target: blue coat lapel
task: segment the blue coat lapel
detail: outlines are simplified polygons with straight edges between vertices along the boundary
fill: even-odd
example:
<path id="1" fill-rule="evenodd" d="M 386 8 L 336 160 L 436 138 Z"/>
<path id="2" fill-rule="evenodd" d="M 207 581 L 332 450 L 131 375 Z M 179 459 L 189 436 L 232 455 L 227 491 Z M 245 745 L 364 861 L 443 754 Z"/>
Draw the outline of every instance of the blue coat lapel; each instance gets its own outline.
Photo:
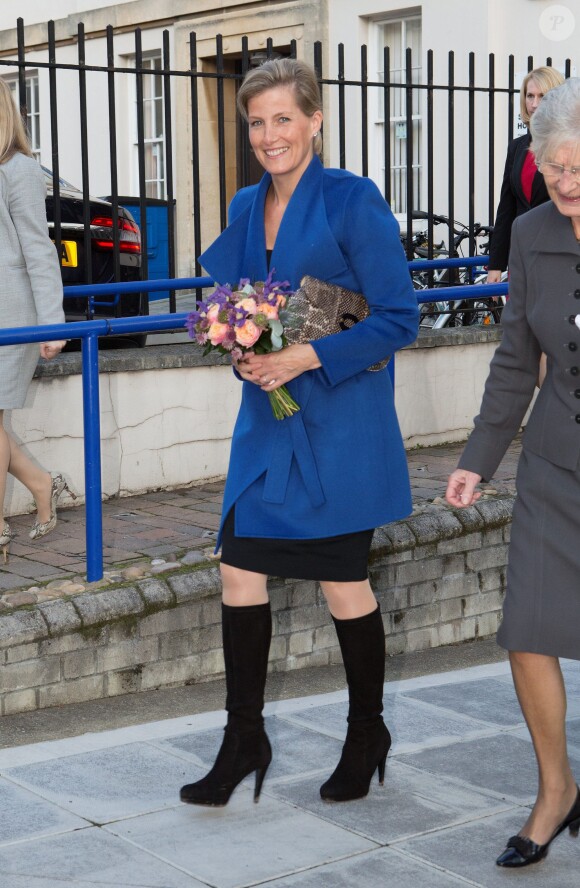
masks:
<path id="1" fill-rule="evenodd" d="M 303 175 L 294 192 L 282 219 L 271 260 L 271 267 L 276 269 L 276 277 L 289 280 L 293 288 L 298 287 L 301 279 L 305 274 L 328 281 L 342 274 L 347 268 L 347 264 L 338 244 L 330 228 L 326 212 L 323 190 L 323 168 L 318 157 L 314 157 Z"/>
<path id="2" fill-rule="evenodd" d="M 318 157 L 314 157 L 300 180 L 284 213 L 271 259 L 271 268 L 275 269 L 277 278 L 290 281 L 292 287 L 297 288 L 304 274 L 330 281 L 345 272 L 348 266 L 328 223 L 323 192 L 323 168 Z M 237 283 L 241 276 L 253 280 L 263 280 L 267 274 L 264 222 L 264 207 L 266 195 L 271 182 L 271 176 L 266 173 L 259 184 L 252 202 L 241 212 L 208 249 L 200 257 L 200 263 L 218 283 Z"/>

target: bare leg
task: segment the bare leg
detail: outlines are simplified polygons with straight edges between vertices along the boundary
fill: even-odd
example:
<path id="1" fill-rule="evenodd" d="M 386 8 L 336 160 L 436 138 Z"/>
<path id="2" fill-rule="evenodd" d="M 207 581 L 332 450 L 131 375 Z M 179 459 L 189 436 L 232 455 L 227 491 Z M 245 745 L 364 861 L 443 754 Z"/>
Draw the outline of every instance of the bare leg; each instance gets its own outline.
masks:
<path id="1" fill-rule="evenodd" d="M 368 580 L 353 582 L 334 582 L 326 581 L 319 583 L 333 617 L 339 620 L 348 620 L 364 616 L 376 610 L 378 605 Z"/>
<path id="2" fill-rule="evenodd" d="M 0 496 L 3 503 L 5 491 L 6 476 L 8 472 L 24 484 L 34 497 L 37 507 L 39 522 L 49 521 L 50 516 L 50 505 L 52 481 L 50 474 L 40 468 L 31 460 L 26 455 L 3 427 L 3 411 L 0 411 Z"/>
<path id="3" fill-rule="evenodd" d="M 267 589 L 267 576 L 221 563 L 220 568 L 222 583 L 222 599 L 224 604 L 231 607 L 239 607 L 250 606 L 268 603 L 269 599 Z"/>
<path id="4" fill-rule="evenodd" d="M 519 834 L 541 845 L 549 841 L 554 831 L 566 816 L 574 803 L 577 791 L 574 777 L 571 771 L 567 751 L 565 722 L 566 710 L 566 694 L 559 662 L 556 657 L 522 652 L 510 652 L 510 662 L 516 691 L 533 743 L 539 770 L 539 783 L 538 796 L 533 810 Z"/>
<path id="5" fill-rule="evenodd" d="M 6 482 L 10 460 L 10 447 L 8 437 L 2 425 L 3 411 L 0 411 L 0 507 L 3 509 L 4 500 L 5 496 Z M 1 536 L 3 524 L 0 527 L 0 534 Z"/>

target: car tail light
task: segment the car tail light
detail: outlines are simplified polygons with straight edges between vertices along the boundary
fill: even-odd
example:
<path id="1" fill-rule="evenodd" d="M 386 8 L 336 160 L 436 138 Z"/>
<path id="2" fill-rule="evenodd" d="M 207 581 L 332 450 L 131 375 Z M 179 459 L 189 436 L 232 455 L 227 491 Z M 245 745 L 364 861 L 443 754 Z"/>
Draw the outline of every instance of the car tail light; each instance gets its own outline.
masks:
<path id="1" fill-rule="evenodd" d="M 121 252 L 139 253 L 141 250 L 140 230 L 136 224 L 123 217 L 118 217 L 119 237 L 119 248 Z M 91 219 L 91 226 L 97 228 L 113 229 L 113 221 L 111 217 L 105 217 L 99 216 Z M 105 250 L 112 250 L 114 246 L 111 230 L 111 238 L 105 240 L 95 237 L 94 244 L 97 248 Z"/>

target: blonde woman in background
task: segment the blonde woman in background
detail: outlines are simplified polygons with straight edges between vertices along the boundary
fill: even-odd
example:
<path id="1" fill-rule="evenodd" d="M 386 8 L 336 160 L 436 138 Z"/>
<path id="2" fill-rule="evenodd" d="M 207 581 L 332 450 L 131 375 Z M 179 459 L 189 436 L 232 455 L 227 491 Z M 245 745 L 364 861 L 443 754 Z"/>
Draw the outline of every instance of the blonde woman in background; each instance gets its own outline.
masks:
<path id="1" fill-rule="evenodd" d="M 22 121 L 7 84 L 0 78 L 0 328 L 64 323 L 62 282 L 57 254 L 48 234 L 45 203 L 46 190 L 44 172 L 32 156 Z M 37 506 L 37 517 L 29 537 L 36 539 L 49 533 L 56 524 L 56 502 L 67 485 L 63 477 L 40 469 L 22 450 L 4 428 L 4 410 L 22 407 L 38 361 L 39 349 L 37 344 L 0 346 L 0 504 L 4 503 L 7 474 L 11 474 L 31 491 Z M 63 340 L 40 343 L 40 355 L 47 360 L 59 354 L 65 344 Z M 14 536 L 8 523 L 4 519 L 0 526 L 0 546 L 6 563 L 10 541 Z"/>
<path id="2" fill-rule="evenodd" d="M 509 142 L 503 181 L 490 248 L 487 283 L 500 283 L 502 272 L 507 269 L 512 225 L 516 218 L 523 213 L 549 200 L 549 196 L 542 173 L 537 168 L 533 154 L 530 150 L 531 138 L 529 127 L 531 119 L 544 95 L 552 89 L 562 84 L 564 79 L 560 72 L 551 67 L 540 67 L 529 72 L 523 80 L 520 92 L 520 114 L 522 121 L 528 129 L 526 134 Z"/>

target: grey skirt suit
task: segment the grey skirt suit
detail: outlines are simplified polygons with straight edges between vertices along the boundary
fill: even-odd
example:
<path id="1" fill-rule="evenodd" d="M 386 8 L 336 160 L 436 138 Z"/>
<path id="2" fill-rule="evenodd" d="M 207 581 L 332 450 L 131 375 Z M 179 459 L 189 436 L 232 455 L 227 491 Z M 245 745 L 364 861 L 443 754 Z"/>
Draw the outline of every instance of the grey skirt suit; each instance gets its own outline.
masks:
<path id="1" fill-rule="evenodd" d="M 18 152 L 0 166 L 0 328 L 64 323 L 62 279 L 56 250 L 48 235 L 45 203 L 46 191 L 45 176 L 39 164 L 32 158 Z M 39 344 L 0 346 L 0 410 L 22 407 L 39 357 Z"/>
<path id="2" fill-rule="evenodd" d="M 524 435 L 517 477 L 517 494 L 514 506 L 503 617 L 497 640 L 505 649 L 580 659 L 580 332 L 574 321 L 580 310 L 580 249 L 570 219 L 562 216 L 551 201 L 519 217 L 513 225 L 510 258 L 510 296 L 503 315 L 503 337 L 492 361 L 480 412 L 458 465 L 490 480 L 522 422 L 534 393 L 541 351 L 547 354 L 547 375 L 534 404 Z"/>

